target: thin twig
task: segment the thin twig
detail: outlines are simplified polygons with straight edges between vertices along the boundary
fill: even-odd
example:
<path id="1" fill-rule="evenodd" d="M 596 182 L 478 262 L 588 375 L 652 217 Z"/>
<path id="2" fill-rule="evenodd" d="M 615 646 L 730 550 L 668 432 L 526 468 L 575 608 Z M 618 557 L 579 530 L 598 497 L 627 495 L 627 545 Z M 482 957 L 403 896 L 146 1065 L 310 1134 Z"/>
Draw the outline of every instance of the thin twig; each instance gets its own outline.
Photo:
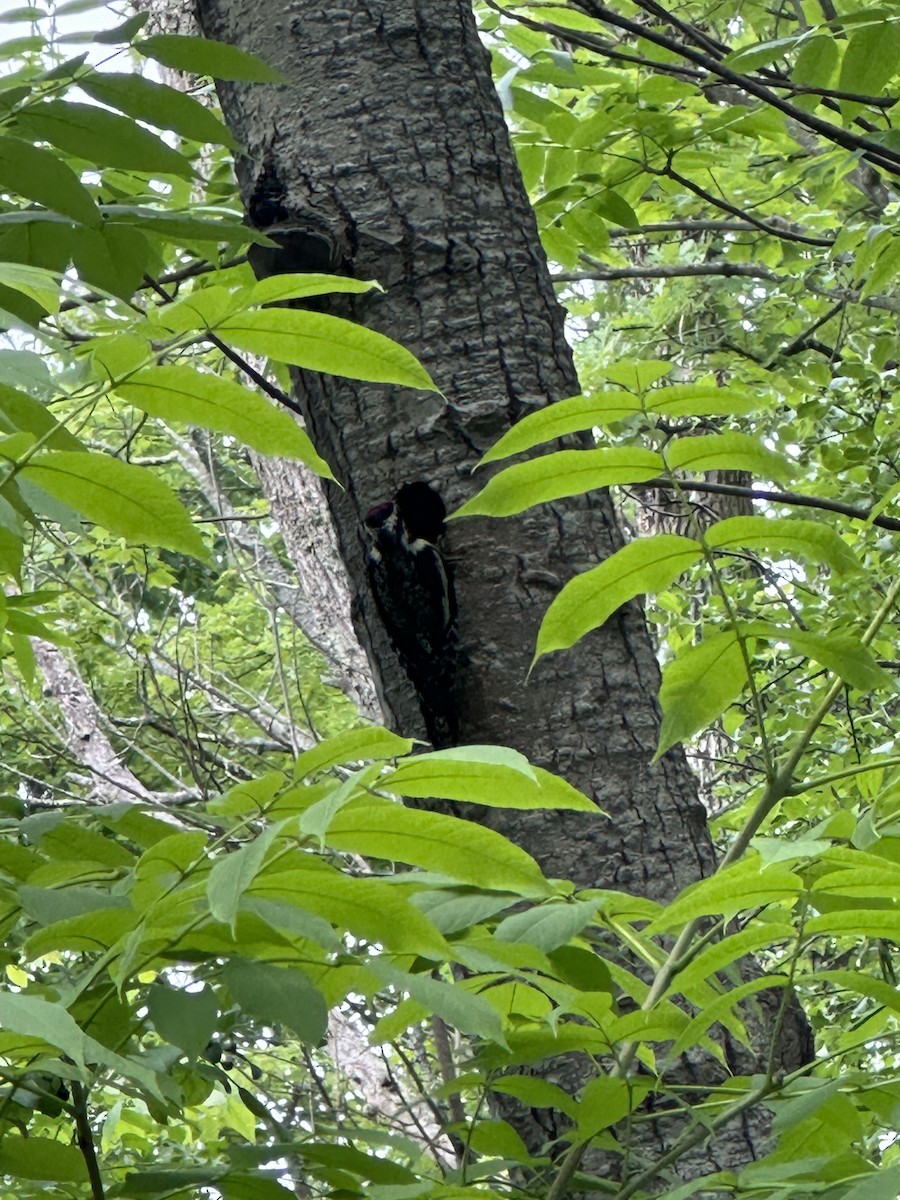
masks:
<path id="1" fill-rule="evenodd" d="M 789 277 L 780 275 L 766 267 L 750 264 L 715 261 L 697 264 L 671 264 L 623 268 L 603 267 L 587 271 L 562 272 L 552 276 L 554 282 L 609 281 L 632 279 L 668 279 L 684 277 L 714 276 L 727 277 L 745 277 L 782 282 Z"/>
<path id="2" fill-rule="evenodd" d="M 208 329 L 202 332 L 203 339 L 210 342 L 256 384 L 264 393 L 302 418 L 304 416 L 302 408 L 295 400 L 253 367 L 247 359 L 235 351 Z M 159 282 L 144 274 L 145 283 L 169 304 L 174 299 L 166 291 Z"/>
<path id="3" fill-rule="evenodd" d="M 708 72 L 760 100 L 841 148 L 857 153 L 862 152 L 863 156 L 894 175 L 900 175 L 900 154 L 883 145 L 858 136 L 801 109 L 773 93 L 770 89 L 751 78 L 733 70 L 715 58 L 669 37 L 651 27 L 641 24 L 613 11 L 595 0 L 573 0 L 574 6 L 599 20 L 682 56 Z"/>
<path id="4" fill-rule="evenodd" d="M 900 533 L 900 519 L 879 515 L 871 517 L 872 507 L 851 505 L 839 501 L 792 492 L 753 487 L 744 487 L 701 480 L 685 480 L 680 483 L 683 490 L 742 497 L 753 500 L 769 501 L 792 506 L 814 508 L 835 513 Z M 657 478 L 646 482 L 630 484 L 629 488 L 642 488 L 671 489 L 671 481 L 663 478 Z"/>

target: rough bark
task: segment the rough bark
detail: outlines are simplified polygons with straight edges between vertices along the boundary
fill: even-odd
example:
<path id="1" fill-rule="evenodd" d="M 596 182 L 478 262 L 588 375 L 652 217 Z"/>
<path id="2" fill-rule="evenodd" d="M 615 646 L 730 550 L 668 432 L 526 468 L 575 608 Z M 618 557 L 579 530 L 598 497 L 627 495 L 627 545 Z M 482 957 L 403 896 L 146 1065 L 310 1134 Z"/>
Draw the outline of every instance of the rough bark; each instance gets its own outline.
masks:
<path id="1" fill-rule="evenodd" d="M 59 648 L 41 639 L 34 639 L 33 646 L 36 662 L 44 681 L 43 694 L 56 702 L 63 720 L 59 730 L 61 739 L 73 761 L 80 764 L 89 774 L 85 799 L 92 803 L 135 802 L 140 800 L 159 802 L 124 763 L 105 732 L 103 718 L 91 692 L 78 670 Z"/>
<path id="2" fill-rule="evenodd" d="M 280 529 L 287 553 L 296 572 L 298 592 L 290 613 L 307 638 L 325 657 L 328 669 L 324 682 L 337 687 L 353 700 L 363 717 L 376 723 L 381 718 L 372 673 L 354 629 L 350 614 L 350 586 L 325 509 L 320 481 L 300 465 L 253 455 L 252 460 L 257 477 Z"/>
<path id="3" fill-rule="evenodd" d="M 488 67 L 468 5 L 453 2 L 350 4 L 339 10 L 314 2 L 271 12 L 271 20 L 230 0 L 204 0 L 199 10 L 204 32 L 253 50 L 289 77 L 289 87 L 223 88 L 225 113 L 246 150 L 238 168 L 251 214 L 275 179 L 284 192 L 283 206 L 297 227 L 328 231 L 343 255 L 342 271 L 381 281 L 387 293 L 353 304 L 353 317 L 400 340 L 421 358 L 447 397 L 305 375 L 296 389 L 313 435 L 345 487 L 328 491 L 339 544 L 359 599 L 359 625 L 380 681 L 389 720 L 408 733 L 423 732 L 417 704 L 366 591 L 364 513 L 408 480 L 423 478 L 437 486 L 452 509 L 485 482 L 470 472 L 480 456 L 522 413 L 577 391 L 577 380 L 535 224 L 515 163 Z M 562 582 L 612 553 L 621 540 L 607 495 L 548 505 L 508 521 L 469 520 L 452 525 L 446 549 L 453 564 L 466 666 L 462 717 L 463 741 L 512 744 L 582 788 L 611 813 L 611 822 L 572 816 L 502 814 L 503 831 L 536 853 L 549 874 L 568 875 L 583 886 L 612 886 L 665 897 L 710 868 L 713 856 L 692 780 L 677 752 L 651 766 L 657 731 L 657 666 L 641 612 L 629 607 L 571 652 L 542 661 L 527 680 L 539 619 Z"/>
<path id="4" fill-rule="evenodd" d="M 387 291 L 338 310 L 401 341 L 422 359 L 446 397 L 306 375 L 298 377 L 296 391 L 310 430 L 344 487 L 327 491 L 340 549 L 358 597 L 358 626 L 377 674 L 388 720 L 408 735 L 424 731 L 414 691 L 393 652 L 367 589 L 363 519 L 366 511 L 410 480 L 426 479 L 455 507 L 485 482 L 470 472 L 480 456 L 521 414 L 579 390 L 563 323 L 470 8 L 463 0 L 350 0 L 340 7 L 313 0 L 247 6 L 237 0 L 199 0 L 203 32 L 254 51 L 286 75 L 286 87 L 222 87 L 225 115 L 245 150 L 237 170 L 250 217 L 284 220 L 333 240 L 339 271 L 380 281 Z M 711 869 L 715 858 L 696 788 L 679 750 L 652 764 L 656 741 L 658 668 L 641 610 L 630 605 L 568 653 L 551 656 L 527 676 L 541 615 L 564 581 L 608 556 L 622 542 L 608 495 L 596 494 L 500 521 L 466 520 L 451 524 L 446 549 L 454 570 L 465 662 L 461 718 L 462 742 L 510 744 L 587 792 L 609 813 L 609 820 L 573 814 L 492 811 L 486 820 L 536 856 L 548 875 L 571 878 L 581 887 L 620 888 L 663 900 Z M 752 1156 L 761 1128 L 752 1121 L 718 1144 L 718 1161 L 733 1164 Z M 719 1165 L 701 1150 L 689 1173 Z"/>

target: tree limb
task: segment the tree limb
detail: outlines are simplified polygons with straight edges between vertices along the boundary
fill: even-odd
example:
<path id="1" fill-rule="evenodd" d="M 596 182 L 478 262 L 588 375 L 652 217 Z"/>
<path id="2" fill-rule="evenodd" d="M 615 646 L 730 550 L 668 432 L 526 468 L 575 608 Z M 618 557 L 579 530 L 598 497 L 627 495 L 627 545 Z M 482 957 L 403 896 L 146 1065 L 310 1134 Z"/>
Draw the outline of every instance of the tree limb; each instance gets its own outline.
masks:
<path id="1" fill-rule="evenodd" d="M 731 263 L 723 261 L 695 264 L 673 264 L 619 268 L 598 268 L 587 271 L 564 272 L 552 275 L 555 282 L 608 281 L 630 279 L 666 279 L 696 276 L 747 277 L 781 282 L 786 278 L 765 267 L 753 264 Z"/>
<path id="2" fill-rule="evenodd" d="M 871 516 L 874 506 L 857 506 L 825 498 L 784 491 L 724 484 L 703 480 L 679 480 L 679 487 L 685 492 L 701 492 L 742 497 L 754 500 L 763 500 L 793 506 L 813 508 L 836 513 L 852 519 L 870 523 L 878 527 L 900 532 L 900 519 L 879 515 Z M 630 489 L 672 489 L 672 481 L 662 478 L 657 478 L 649 481 L 628 485 Z"/>

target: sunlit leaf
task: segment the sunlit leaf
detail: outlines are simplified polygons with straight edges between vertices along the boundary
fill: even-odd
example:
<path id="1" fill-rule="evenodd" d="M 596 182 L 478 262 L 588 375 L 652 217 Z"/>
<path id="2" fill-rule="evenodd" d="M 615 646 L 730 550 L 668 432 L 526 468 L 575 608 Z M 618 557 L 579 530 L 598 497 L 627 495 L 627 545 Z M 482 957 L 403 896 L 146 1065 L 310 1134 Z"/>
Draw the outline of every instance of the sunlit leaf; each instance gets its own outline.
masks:
<path id="1" fill-rule="evenodd" d="M 665 665 L 660 692 L 660 702 L 663 714 L 656 757 L 660 757 L 671 747 L 714 722 L 741 693 L 747 683 L 747 672 L 738 639 L 733 630 L 707 636 L 702 642 L 681 651 L 676 658 Z"/>
<path id="2" fill-rule="evenodd" d="M 785 459 L 767 448 L 757 439 L 749 435 L 731 432 L 723 434 L 715 434 L 680 438 L 668 446 L 665 457 L 669 468 L 675 470 L 688 470 L 697 474 L 712 470 L 724 470 L 745 471 L 763 478 L 771 478 L 779 482 L 789 479 L 794 472 Z"/>
<path id="3" fill-rule="evenodd" d="M 415 357 L 397 343 L 377 332 L 338 317 L 320 313 L 273 308 L 243 313 L 225 319 L 216 329 L 222 338 L 234 346 L 290 364 L 343 377 L 433 391 L 437 389 L 428 374 Z"/>
<path id="4" fill-rule="evenodd" d="M 264 454 L 297 459 L 325 478 L 334 478 L 329 466 L 316 452 L 306 432 L 289 413 L 254 391 L 230 379 L 182 365 L 166 365 L 139 372 L 115 388 L 119 396 L 147 412 L 169 422 L 191 424 L 229 435 Z"/>
<path id="5" fill-rule="evenodd" d="M 661 591 L 669 586 L 686 570 L 703 556 L 702 547 L 694 540 L 676 535 L 661 535 L 653 538 L 642 539 L 624 546 L 598 566 L 572 579 L 553 601 L 542 622 L 538 637 L 535 658 L 571 646 L 588 632 L 603 625 L 620 606 L 642 593 Z"/>
<path id="6" fill-rule="evenodd" d="M 824 563 L 841 574 L 860 570 L 860 563 L 855 554 L 832 526 L 816 520 L 746 516 L 729 518 L 717 522 L 708 529 L 705 536 L 709 546 L 720 549 L 742 546 L 763 546 L 795 553 L 804 559 Z"/>
<path id="7" fill-rule="evenodd" d="M 403 862 L 437 872 L 460 881 L 514 892 L 530 898 L 551 894 L 551 888 L 530 856 L 494 831 L 456 818 L 433 812 L 417 811 L 383 801 L 362 801 L 344 807 L 331 823 L 325 837 L 326 843 L 333 848 Z"/>
<path id="8" fill-rule="evenodd" d="M 491 479 L 484 488 L 454 513 L 454 517 L 477 515 L 500 517 L 515 514 L 535 505 L 617 484 L 644 482 L 664 472 L 663 460 L 655 452 L 637 447 L 616 447 L 612 448 L 558 451 L 505 469 Z"/>
<path id="9" fill-rule="evenodd" d="M 20 471 L 22 477 L 37 484 L 52 496 L 62 501 L 88 520 L 101 525 L 114 535 L 121 535 L 138 544 L 157 545 L 205 558 L 206 550 L 186 511 L 175 495 L 161 479 L 149 471 L 100 454 L 83 454 L 72 451 L 60 451 L 41 455 Z"/>

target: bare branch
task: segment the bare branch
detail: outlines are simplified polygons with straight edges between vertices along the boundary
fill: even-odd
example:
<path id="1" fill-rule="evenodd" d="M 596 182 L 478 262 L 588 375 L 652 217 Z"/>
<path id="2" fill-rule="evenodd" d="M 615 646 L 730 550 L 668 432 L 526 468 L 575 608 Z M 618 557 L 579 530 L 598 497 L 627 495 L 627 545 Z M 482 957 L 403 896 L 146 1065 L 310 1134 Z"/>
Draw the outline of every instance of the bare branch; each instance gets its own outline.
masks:
<path id="1" fill-rule="evenodd" d="M 589 271 L 564 272 L 553 275 L 554 282 L 609 281 L 632 279 L 666 279 L 696 276 L 746 277 L 778 282 L 784 281 L 784 277 L 769 269 L 758 265 L 718 261 L 696 264 L 673 264 L 619 268 L 596 268 Z"/>
<path id="2" fill-rule="evenodd" d="M 900 519 L 877 515 L 872 517 L 873 506 L 856 506 L 833 500 L 791 492 L 754 487 L 744 487 L 692 479 L 679 481 L 679 487 L 685 492 L 701 492 L 741 497 L 793 506 L 813 508 L 831 512 L 893 531 L 900 531 Z M 629 485 L 629 490 L 640 489 L 671 489 L 672 482 L 663 478 L 657 478 L 646 482 Z"/>

